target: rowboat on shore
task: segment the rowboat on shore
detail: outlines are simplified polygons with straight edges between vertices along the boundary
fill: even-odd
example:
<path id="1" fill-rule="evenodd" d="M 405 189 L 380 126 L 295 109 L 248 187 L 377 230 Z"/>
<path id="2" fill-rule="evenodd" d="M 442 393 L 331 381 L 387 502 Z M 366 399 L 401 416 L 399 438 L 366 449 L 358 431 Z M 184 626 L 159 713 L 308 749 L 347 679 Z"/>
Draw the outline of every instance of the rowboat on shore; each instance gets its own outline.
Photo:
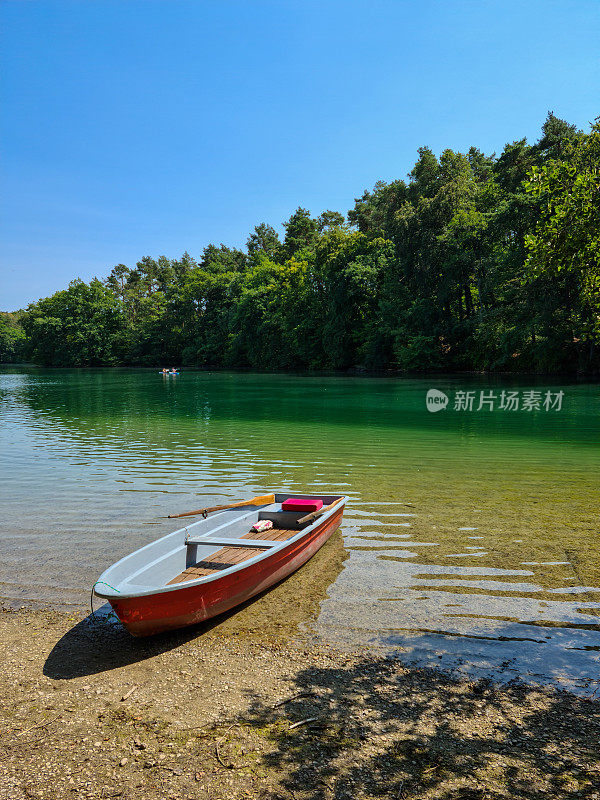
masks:
<path id="1" fill-rule="evenodd" d="M 107 600 L 125 627 L 133 636 L 145 636 L 198 623 L 230 610 L 285 578 L 309 560 L 340 525 L 347 496 L 290 494 L 269 495 L 240 503 L 235 507 L 218 507 L 176 516 L 183 516 L 225 508 L 220 512 L 196 521 L 145 546 L 115 563 L 102 574 L 94 586 L 92 593 Z"/>

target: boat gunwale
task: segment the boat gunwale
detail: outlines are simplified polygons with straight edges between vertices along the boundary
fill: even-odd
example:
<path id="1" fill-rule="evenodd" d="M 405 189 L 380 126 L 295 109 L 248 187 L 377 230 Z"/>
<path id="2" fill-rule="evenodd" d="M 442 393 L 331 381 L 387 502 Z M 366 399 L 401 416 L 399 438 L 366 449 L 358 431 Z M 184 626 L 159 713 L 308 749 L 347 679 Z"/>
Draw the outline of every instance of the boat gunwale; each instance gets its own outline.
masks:
<path id="1" fill-rule="evenodd" d="M 253 566 L 257 563 L 280 552 L 290 545 L 295 543 L 316 529 L 335 514 L 343 511 L 349 497 L 345 495 L 340 495 L 336 505 L 320 516 L 308 526 L 298 531 L 296 535 L 283 540 L 255 556 L 209 575 L 204 576 L 177 584 L 168 584 L 151 588 L 141 588 L 137 591 L 129 591 L 121 592 L 110 586 L 110 590 L 98 589 L 97 585 L 106 577 L 110 578 L 109 573 L 124 561 L 165 539 L 186 532 L 189 536 L 189 528 L 202 523 L 205 520 L 199 520 L 189 525 L 167 534 L 145 545 L 120 559 L 110 566 L 101 574 L 93 588 L 93 593 L 97 596 L 107 600 L 118 599 L 126 600 L 178 591 L 203 585 L 220 579 Z M 256 509 L 217 527 L 226 527 L 247 516 L 252 516 Z M 169 554 L 165 554 L 145 565 L 146 569 L 165 558 Z M 175 547 L 172 552 L 187 546 L 185 541 Z M 214 528 L 207 532 L 207 537 L 219 528 Z M 121 582 L 126 584 L 129 578 L 125 578 Z M 202 546 L 201 542 L 194 545 Z M 211 540 L 207 539 L 207 545 Z"/>

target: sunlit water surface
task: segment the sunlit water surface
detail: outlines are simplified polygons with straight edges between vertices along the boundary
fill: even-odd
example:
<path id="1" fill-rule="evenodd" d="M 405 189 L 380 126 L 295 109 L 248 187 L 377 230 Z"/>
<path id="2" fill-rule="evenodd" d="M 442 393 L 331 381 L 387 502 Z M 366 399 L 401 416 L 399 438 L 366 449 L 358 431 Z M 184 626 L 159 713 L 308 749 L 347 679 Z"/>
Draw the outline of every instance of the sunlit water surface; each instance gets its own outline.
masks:
<path id="1" fill-rule="evenodd" d="M 337 645 L 381 647 L 416 663 L 439 664 L 459 671 L 567 685 L 585 694 L 600 685 L 600 478 L 600 386 L 530 379 L 318 377 L 190 372 L 166 379 L 153 370 L 46 370 L 5 368 L 0 374 L 2 521 L 0 540 L 0 594 L 7 598 L 81 604 L 98 574 L 117 558 L 176 527 L 165 514 L 248 497 L 268 489 L 330 493 L 339 490 L 350 496 L 342 531 L 348 556 L 332 584 L 323 586 L 320 616 L 302 621 L 304 628 Z M 505 410 L 478 407 L 479 392 L 525 391 L 564 392 L 561 409 Z M 450 399 L 447 409 L 430 414 L 424 400 L 429 387 L 444 391 Z M 456 391 L 475 391 L 473 411 L 453 409 Z"/>

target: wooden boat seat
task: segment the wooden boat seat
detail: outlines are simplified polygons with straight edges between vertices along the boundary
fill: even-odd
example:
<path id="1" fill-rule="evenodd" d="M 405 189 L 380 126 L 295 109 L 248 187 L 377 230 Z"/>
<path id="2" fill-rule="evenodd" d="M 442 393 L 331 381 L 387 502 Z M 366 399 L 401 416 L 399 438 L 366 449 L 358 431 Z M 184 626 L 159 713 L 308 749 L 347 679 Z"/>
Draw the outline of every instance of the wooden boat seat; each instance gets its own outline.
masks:
<path id="1" fill-rule="evenodd" d="M 224 547 L 205 560 L 201 560 L 194 565 L 189 567 L 166 584 L 170 585 L 198 579 L 233 566 L 256 556 L 258 549 L 269 548 L 297 534 L 297 530 L 272 528 L 262 532 L 251 531 L 238 539 L 212 538 L 190 538 L 187 544 L 219 544 L 224 543 Z"/>

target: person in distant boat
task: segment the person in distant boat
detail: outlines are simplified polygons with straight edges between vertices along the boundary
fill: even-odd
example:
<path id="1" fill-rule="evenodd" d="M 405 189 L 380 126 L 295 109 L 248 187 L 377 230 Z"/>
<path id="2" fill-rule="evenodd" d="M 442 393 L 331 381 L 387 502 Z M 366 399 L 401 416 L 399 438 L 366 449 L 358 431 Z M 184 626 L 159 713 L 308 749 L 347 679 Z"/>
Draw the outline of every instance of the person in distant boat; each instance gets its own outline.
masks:
<path id="1" fill-rule="evenodd" d="M 178 372 L 177 368 L 175 367 L 174 366 L 171 370 L 171 374 L 172 373 L 174 374 Z"/>
<path id="2" fill-rule="evenodd" d="M 168 368 L 163 368 L 162 371 L 163 374 L 168 374 L 169 371 Z"/>

